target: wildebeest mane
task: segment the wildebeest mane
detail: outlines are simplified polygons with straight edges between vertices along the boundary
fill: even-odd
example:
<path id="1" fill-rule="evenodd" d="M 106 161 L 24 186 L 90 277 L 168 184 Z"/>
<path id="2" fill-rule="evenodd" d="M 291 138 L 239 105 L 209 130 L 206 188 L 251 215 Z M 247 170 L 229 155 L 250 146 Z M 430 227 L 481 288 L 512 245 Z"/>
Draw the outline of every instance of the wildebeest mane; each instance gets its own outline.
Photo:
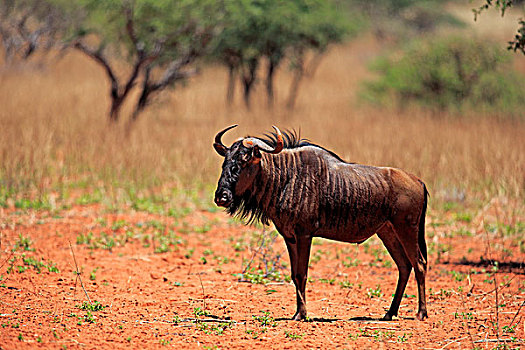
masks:
<path id="1" fill-rule="evenodd" d="M 286 130 L 282 133 L 284 144 L 284 149 L 291 149 L 298 148 L 306 146 L 310 146 L 319 148 L 327 152 L 338 160 L 342 162 L 346 162 L 338 155 L 332 151 L 325 148 L 316 144 L 311 143 L 308 139 L 301 138 L 299 133 L 295 130 Z M 270 146 L 275 147 L 277 140 L 277 134 L 274 132 L 270 132 L 265 134 L 264 133 L 265 138 L 258 137 L 258 139 L 264 142 Z"/>

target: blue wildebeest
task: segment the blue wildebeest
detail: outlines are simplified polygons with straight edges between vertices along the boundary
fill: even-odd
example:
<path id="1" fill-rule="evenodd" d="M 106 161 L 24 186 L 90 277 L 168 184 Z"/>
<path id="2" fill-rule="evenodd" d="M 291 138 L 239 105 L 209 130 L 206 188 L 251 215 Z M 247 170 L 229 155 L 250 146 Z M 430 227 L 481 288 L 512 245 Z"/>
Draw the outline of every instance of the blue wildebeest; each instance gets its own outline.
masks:
<path id="1" fill-rule="evenodd" d="M 233 125 L 219 132 L 215 138 L 214 149 L 225 158 L 215 197 L 215 204 L 227 208 L 229 214 L 268 224 L 271 220 L 286 242 L 291 264 L 291 275 L 296 288 L 297 310 L 292 319 L 301 320 L 307 317 L 305 290 L 312 237 L 318 237 L 352 243 L 360 243 L 377 233 L 398 267 L 399 277 L 392 304 L 383 319 L 390 320 L 397 314 L 410 273 L 414 267 L 419 297 L 418 320 L 427 318 L 425 291 L 425 280 L 427 265 L 427 252 L 424 234 L 428 191 L 423 182 L 415 176 L 399 169 L 387 167 L 376 167 L 345 162 L 334 153 L 300 138 L 291 133 L 282 134 L 276 126 L 275 133 L 267 134 L 265 138 L 247 137 L 237 140 L 228 149 L 221 141 L 222 135 L 237 125 Z"/>

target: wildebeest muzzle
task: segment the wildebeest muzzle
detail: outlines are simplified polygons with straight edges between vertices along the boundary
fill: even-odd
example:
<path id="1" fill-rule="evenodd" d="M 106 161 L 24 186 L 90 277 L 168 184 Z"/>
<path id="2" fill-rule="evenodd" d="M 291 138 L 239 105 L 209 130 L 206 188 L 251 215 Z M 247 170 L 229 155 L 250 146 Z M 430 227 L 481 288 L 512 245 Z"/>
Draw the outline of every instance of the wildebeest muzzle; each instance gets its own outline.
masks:
<path id="1" fill-rule="evenodd" d="M 226 189 L 218 189 L 215 193 L 215 197 L 214 201 L 218 206 L 227 207 L 231 204 L 233 197 L 232 192 Z"/>

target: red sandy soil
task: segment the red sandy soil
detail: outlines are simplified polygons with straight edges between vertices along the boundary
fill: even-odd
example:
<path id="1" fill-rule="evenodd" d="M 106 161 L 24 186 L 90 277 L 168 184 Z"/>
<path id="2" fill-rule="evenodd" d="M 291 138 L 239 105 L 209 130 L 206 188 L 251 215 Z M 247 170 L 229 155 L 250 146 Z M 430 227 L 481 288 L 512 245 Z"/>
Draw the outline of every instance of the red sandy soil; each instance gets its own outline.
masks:
<path id="1" fill-rule="evenodd" d="M 390 304 L 397 280 L 397 270 L 378 239 L 359 246 L 318 239 L 313 247 L 306 294 L 310 322 L 296 322 L 289 320 L 295 311 L 295 287 L 287 281 L 256 284 L 240 281 L 237 275 L 252 258 L 252 266 L 261 266 L 261 234 L 267 238 L 270 231 L 241 225 L 219 212 L 194 211 L 183 217 L 175 218 L 128 210 L 112 214 L 96 204 L 54 212 L 0 209 L 0 349 L 53 348 L 111 349 L 116 348 L 161 348 L 165 347 L 219 349 L 240 348 L 327 348 L 430 349 L 517 348 L 524 347 L 525 286 L 523 242 L 523 230 L 517 240 L 496 235 L 484 229 L 484 222 L 495 213 L 483 212 L 469 223 L 448 217 L 438 219 L 430 217 L 427 224 L 427 239 L 430 251 L 427 285 L 429 319 L 421 322 L 414 318 L 417 310 L 416 283 L 412 273 L 397 319 L 388 322 L 380 321 Z M 276 254 L 282 256 L 278 265 L 287 265 L 288 259 L 282 238 L 277 236 L 266 261 L 277 262 Z M 166 252 L 158 252 L 161 242 L 150 239 L 156 229 L 159 235 L 176 237 Z M 55 263 L 59 272 L 50 272 L 45 266 L 39 271 L 22 260 L 28 256 L 49 266 Z M 88 297 L 106 307 L 89 313 L 79 307 Z M 94 244 L 103 234 L 117 242 L 109 249 Z M 479 258 L 499 260 L 499 271 L 494 275 L 490 264 Z M 21 237 L 30 239 L 30 244 L 13 249 Z M 81 238 L 92 232 L 92 243 L 82 243 Z M 76 275 L 75 258 L 81 275 Z M 289 275 L 288 268 L 282 270 L 283 275 Z M 494 276 L 499 287 L 495 293 Z M 474 234 L 456 234 L 463 230 Z"/>

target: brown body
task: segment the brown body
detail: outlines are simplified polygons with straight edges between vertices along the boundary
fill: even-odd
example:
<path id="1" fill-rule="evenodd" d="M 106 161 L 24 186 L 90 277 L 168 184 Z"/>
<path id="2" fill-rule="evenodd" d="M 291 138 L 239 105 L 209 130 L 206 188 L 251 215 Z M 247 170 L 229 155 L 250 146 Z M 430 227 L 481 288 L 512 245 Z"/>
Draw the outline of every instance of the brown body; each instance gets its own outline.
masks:
<path id="1" fill-rule="evenodd" d="M 282 137 L 279 131 L 275 136 L 275 149 L 280 148 L 279 152 L 263 150 L 269 153 L 260 153 L 260 139 L 246 139 L 236 142 L 226 151 L 223 171 L 216 194 L 216 203 L 227 207 L 232 214 L 236 213 L 266 222 L 271 220 L 284 238 L 289 252 L 292 276 L 297 291 L 297 311 L 293 318 L 297 320 L 306 318 L 306 306 L 305 289 L 312 237 L 321 237 L 343 242 L 360 243 L 377 233 L 397 265 L 399 272 L 398 284 L 392 304 L 384 319 L 390 319 L 396 315 L 412 268 L 414 268 L 419 291 L 419 304 L 418 319 L 422 320 L 427 317 L 425 293 L 425 282 L 427 253 L 424 237 L 424 225 L 427 197 L 425 185 L 416 177 L 398 169 L 367 166 L 343 162 L 337 155 L 322 148 L 285 135 L 288 142 L 286 149 L 282 143 Z M 238 172 L 231 172 L 227 165 L 240 167 Z M 230 190 L 230 201 L 221 201 Z"/>

